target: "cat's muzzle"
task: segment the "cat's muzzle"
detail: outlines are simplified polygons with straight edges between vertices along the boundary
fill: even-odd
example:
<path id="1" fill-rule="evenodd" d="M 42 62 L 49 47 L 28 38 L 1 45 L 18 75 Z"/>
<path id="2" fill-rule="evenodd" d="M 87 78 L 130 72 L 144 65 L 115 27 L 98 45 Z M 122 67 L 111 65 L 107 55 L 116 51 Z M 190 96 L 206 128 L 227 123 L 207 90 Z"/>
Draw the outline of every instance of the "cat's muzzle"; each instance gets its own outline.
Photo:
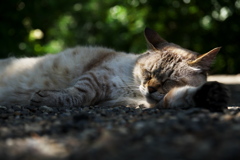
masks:
<path id="1" fill-rule="evenodd" d="M 149 103 L 157 103 L 161 101 L 164 97 L 164 94 L 162 94 L 156 91 L 156 92 L 151 93 L 145 88 L 141 85 L 139 87 L 140 92 L 144 95 Z"/>

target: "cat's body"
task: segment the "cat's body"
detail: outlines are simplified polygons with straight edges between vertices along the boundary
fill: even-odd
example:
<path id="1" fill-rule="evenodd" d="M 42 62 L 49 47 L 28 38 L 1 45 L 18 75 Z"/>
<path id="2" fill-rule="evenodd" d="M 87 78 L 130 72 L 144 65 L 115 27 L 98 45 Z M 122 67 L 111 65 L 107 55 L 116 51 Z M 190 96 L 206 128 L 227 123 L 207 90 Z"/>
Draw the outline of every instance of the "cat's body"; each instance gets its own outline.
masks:
<path id="1" fill-rule="evenodd" d="M 120 105 L 143 105 L 147 107 L 158 106 L 162 107 L 181 106 L 191 105 L 196 106 L 196 97 L 203 87 L 206 80 L 206 73 L 220 48 L 216 48 L 202 56 L 198 57 L 197 53 L 182 48 L 163 39 L 155 32 L 149 29 L 145 29 L 145 35 L 152 49 L 141 55 L 129 54 L 100 47 L 78 47 L 66 50 L 58 54 L 32 58 L 11 58 L 0 61 L 0 105 L 10 106 L 13 105 L 31 105 L 36 106 L 47 105 L 52 107 L 90 105 L 107 105 L 111 106 Z M 180 95 L 188 95 L 187 98 Z M 226 99 L 222 105 L 226 105 Z M 220 85 L 220 89 L 225 88 Z"/>
<path id="2" fill-rule="evenodd" d="M 32 58 L 24 58 L 18 59 L 12 58 L 4 60 L 5 64 L 0 62 L 1 66 L 0 93 L 0 103 L 3 105 L 12 105 L 16 104 L 27 105 L 34 93 L 40 90 L 62 90 L 73 86 L 81 81 L 83 85 L 81 88 L 90 92 L 97 92 L 96 103 L 93 99 L 81 104 L 84 105 L 98 103 L 105 100 L 115 100 L 125 94 L 127 98 L 130 97 L 130 91 L 126 85 L 126 84 L 133 85 L 133 78 L 132 73 L 135 62 L 138 56 L 136 55 L 119 52 L 110 49 L 99 47 L 77 47 L 72 49 L 68 49 L 58 54 L 52 55 L 46 55 L 42 57 Z"/>

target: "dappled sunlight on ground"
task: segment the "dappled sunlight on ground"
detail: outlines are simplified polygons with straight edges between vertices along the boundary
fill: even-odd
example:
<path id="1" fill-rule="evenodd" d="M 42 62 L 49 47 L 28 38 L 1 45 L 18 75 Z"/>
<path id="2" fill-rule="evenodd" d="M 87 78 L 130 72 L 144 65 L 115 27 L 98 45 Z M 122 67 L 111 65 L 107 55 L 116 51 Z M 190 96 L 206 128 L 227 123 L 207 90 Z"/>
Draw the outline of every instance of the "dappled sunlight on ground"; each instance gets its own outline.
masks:
<path id="1" fill-rule="evenodd" d="M 240 86 L 240 74 L 236 75 L 213 75 L 208 77 L 208 81 L 216 81 L 226 84 L 239 84 Z"/>

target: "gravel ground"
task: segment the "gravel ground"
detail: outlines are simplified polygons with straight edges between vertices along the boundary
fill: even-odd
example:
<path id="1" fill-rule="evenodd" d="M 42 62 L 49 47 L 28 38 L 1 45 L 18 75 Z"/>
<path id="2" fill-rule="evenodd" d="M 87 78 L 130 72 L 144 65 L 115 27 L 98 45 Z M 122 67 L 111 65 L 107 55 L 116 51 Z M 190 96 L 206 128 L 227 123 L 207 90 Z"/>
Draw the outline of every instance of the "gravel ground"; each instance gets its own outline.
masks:
<path id="1" fill-rule="evenodd" d="M 176 159 L 180 160 L 197 159 L 219 159 L 221 160 L 240 159 L 240 107 L 238 107 L 240 100 L 237 96 L 240 92 L 240 88 L 237 82 L 228 84 L 231 90 L 233 95 L 228 108 L 222 112 L 211 112 L 208 110 L 200 108 L 168 109 L 155 109 L 131 108 L 120 106 L 112 108 L 106 107 L 99 108 L 95 106 L 74 108 L 52 108 L 45 106 L 37 108 L 17 106 L 8 108 L 0 105 L 0 159 L 15 159 L 20 160 L 65 159 L 114 160 L 122 160 L 133 159 L 144 160 L 148 159 L 165 160 Z M 218 80 L 218 78 L 210 80 Z"/>

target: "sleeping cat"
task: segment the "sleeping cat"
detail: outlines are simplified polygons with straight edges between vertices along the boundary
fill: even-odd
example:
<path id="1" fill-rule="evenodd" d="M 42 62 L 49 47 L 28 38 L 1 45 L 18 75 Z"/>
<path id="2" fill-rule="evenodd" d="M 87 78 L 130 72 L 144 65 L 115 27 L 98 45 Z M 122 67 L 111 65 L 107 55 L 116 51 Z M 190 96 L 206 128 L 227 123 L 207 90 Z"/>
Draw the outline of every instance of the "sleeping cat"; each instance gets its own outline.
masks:
<path id="1" fill-rule="evenodd" d="M 112 106 L 121 105 L 153 107 L 175 107 L 196 106 L 220 108 L 226 106 L 228 97 L 224 85 L 217 82 L 206 82 L 207 73 L 212 63 L 220 48 L 216 48 L 200 56 L 195 52 L 183 48 L 175 44 L 168 42 L 162 38 L 153 30 L 145 28 L 145 37 L 149 46 L 149 50 L 142 54 L 128 54 L 101 47 L 78 47 L 66 50 L 58 54 L 53 54 L 32 58 L 11 58 L 0 60 L 0 105 L 10 106 L 15 105 L 26 105 L 39 106 L 46 105 L 50 107 L 57 107 L 66 106 L 72 107 L 84 105 L 99 105 Z"/>

